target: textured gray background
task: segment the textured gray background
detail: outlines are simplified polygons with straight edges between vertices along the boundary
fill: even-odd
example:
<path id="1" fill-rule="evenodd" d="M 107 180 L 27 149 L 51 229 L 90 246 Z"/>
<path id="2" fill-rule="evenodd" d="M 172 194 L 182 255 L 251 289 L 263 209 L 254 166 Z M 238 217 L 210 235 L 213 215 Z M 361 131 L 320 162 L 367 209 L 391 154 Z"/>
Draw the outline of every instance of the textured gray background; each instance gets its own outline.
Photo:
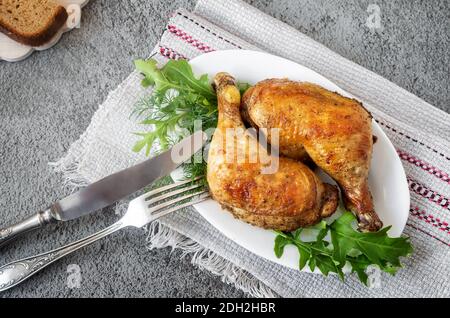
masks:
<path id="1" fill-rule="evenodd" d="M 161 33 L 168 15 L 178 7 L 193 8 L 195 1 L 185 0 L 122 1 L 92 0 L 83 10 L 82 27 L 64 35 L 60 42 L 52 49 L 34 54 L 26 60 L 18 63 L 0 62 L 0 226 L 16 221 L 67 193 L 61 186 L 61 178 L 48 168 L 48 162 L 62 157 L 69 147 L 87 127 L 91 117 L 108 92 L 116 87 L 133 69 L 131 61 L 135 58 L 147 56 Z M 346 57 L 380 74 L 441 109 L 450 111 L 449 88 L 449 45 L 450 13 L 448 1 L 329 1 L 248 1 L 263 11 L 289 24 Z M 166 249 L 151 251 L 145 250 L 145 234 L 138 230 L 130 230 L 116 234 L 58 262 L 21 285 L 0 295 L 0 297 L 87 297 L 95 296 L 170 297 L 245 296 L 242 292 L 221 282 L 220 278 L 194 268 L 187 258 L 180 260 L 180 254 Z M 59 246 L 98 230 L 113 222 L 117 217 L 108 209 L 102 212 L 70 223 L 52 227 L 40 232 L 30 234 L 0 251 L 0 264 Z M 372 32 L 364 25 L 367 17 L 366 9 L 370 3 L 377 3 L 381 8 L 383 31 Z M 67 288 L 68 267 L 71 263 L 81 267 L 82 281 L 80 290 Z"/>

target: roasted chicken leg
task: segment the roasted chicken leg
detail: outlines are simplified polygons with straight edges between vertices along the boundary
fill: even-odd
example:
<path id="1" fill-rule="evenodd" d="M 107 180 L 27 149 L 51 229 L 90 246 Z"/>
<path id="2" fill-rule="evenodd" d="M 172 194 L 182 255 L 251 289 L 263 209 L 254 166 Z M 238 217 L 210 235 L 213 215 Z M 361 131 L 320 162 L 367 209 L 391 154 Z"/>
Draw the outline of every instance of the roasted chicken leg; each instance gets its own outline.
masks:
<path id="1" fill-rule="evenodd" d="M 271 79 L 260 82 L 248 90 L 243 97 L 242 108 L 242 117 L 255 127 L 279 128 L 279 146 L 280 152 L 289 157 L 295 158 L 304 157 L 304 149 L 317 166 L 321 167 L 327 173 L 338 183 L 342 190 L 346 207 L 355 213 L 359 222 L 360 231 L 376 231 L 382 227 L 382 223 L 374 210 L 372 198 L 368 184 L 368 176 L 373 144 L 372 135 L 372 118 L 369 112 L 356 100 L 344 97 L 314 84 L 303 82 L 296 82 L 285 79 Z"/>
<path id="2" fill-rule="evenodd" d="M 214 133 L 209 149 L 207 171 L 207 179 L 212 197 L 241 220 L 260 227 L 285 231 L 291 231 L 300 227 L 312 225 L 335 212 L 338 202 L 338 192 L 336 187 L 322 182 L 307 166 L 294 160 L 282 157 L 276 158 L 260 145 L 255 137 L 245 132 L 245 127 L 240 114 L 240 94 L 232 77 L 226 73 L 220 73 L 215 76 L 214 82 L 217 94 L 219 115 L 217 128 Z M 278 168 L 268 174 L 263 172 L 274 160 L 278 160 Z"/>

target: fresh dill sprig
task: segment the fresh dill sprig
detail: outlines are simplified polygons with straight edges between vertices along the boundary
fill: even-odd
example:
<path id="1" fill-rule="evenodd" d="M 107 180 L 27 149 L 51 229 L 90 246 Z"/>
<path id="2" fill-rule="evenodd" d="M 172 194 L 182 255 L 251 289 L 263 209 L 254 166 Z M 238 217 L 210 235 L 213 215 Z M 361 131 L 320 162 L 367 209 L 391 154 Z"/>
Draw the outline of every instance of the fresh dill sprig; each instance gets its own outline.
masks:
<path id="1" fill-rule="evenodd" d="M 146 132 L 138 132 L 134 134 L 142 138 L 137 141 L 133 148 L 136 153 L 145 149 L 147 157 L 151 151 L 155 154 L 166 149 L 175 144 L 185 137 L 193 133 L 198 129 L 206 130 L 217 127 L 217 99 L 206 75 L 196 79 L 189 64 L 185 60 L 169 61 L 163 68 L 158 68 L 155 60 L 150 59 L 146 61 L 140 59 L 135 62 L 136 68 L 145 75 L 142 85 L 147 86 L 153 85 L 154 89 L 151 95 L 143 98 L 136 103 L 132 116 L 139 118 L 142 125 L 148 125 L 150 130 Z M 206 162 L 203 158 L 201 162 L 190 162 L 183 164 L 185 178 L 194 178 L 206 175 Z M 201 123 L 201 127 L 197 127 L 196 123 Z"/>

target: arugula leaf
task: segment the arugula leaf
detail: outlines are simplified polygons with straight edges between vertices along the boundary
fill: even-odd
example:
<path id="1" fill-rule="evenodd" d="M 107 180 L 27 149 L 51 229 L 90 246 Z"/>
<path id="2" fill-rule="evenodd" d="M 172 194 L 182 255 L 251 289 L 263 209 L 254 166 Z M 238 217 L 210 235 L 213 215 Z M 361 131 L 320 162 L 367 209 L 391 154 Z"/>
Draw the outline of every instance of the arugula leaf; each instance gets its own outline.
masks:
<path id="1" fill-rule="evenodd" d="M 340 262 L 344 261 L 347 254 L 353 249 L 357 250 L 366 255 L 371 263 L 383 267 L 388 263 L 396 267 L 401 267 L 399 256 L 406 256 L 412 253 L 412 247 L 407 238 L 391 238 L 386 234 L 391 227 L 387 227 L 377 232 L 367 233 L 361 233 L 352 228 L 352 224 L 355 218 L 350 212 L 346 212 L 331 225 L 331 235 L 334 248 L 334 257 Z"/>
<path id="2" fill-rule="evenodd" d="M 309 250 L 303 246 L 299 245 L 296 245 L 300 256 L 299 259 L 299 268 L 300 270 L 304 268 L 307 264 L 309 259 L 311 258 L 311 254 L 310 250 Z M 276 257 L 280 257 L 282 256 L 278 256 Z"/>
<path id="3" fill-rule="evenodd" d="M 350 264 L 352 269 L 352 272 L 355 272 L 362 283 L 367 286 L 368 279 L 368 275 L 366 273 L 367 267 L 371 264 L 367 257 L 363 255 L 360 255 L 356 257 L 348 257 L 347 260 Z"/>
<path id="4" fill-rule="evenodd" d="M 278 235 L 275 239 L 275 245 L 274 249 L 275 255 L 279 258 L 282 256 L 285 246 L 291 244 L 296 246 L 300 254 L 299 263 L 299 268 L 302 269 L 308 264 L 312 272 L 317 267 L 325 276 L 332 272 L 338 273 L 342 280 L 344 276 L 342 270 L 342 266 L 332 258 L 332 252 L 328 247 L 329 243 L 322 239 L 327 235 L 328 228 L 322 228 L 318 233 L 316 241 L 310 242 L 305 242 L 301 240 L 300 236 L 302 229 L 300 229 L 292 233 L 285 233 L 277 231 Z"/>
<path id="5" fill-rule="evenodd" d="M 309 249 L 303 245 L 301 245 L 297 244 L 296 246 L 298 250 L 299 254 L 299 266 L 300 270 L 302 269 L 307 265 L 308 261 L 311 257 L 311 253 L 310 249 Z M 303 230 L 304 229 L 300 228 L 298 229 L 292 233 L 292 236 L 294 240 L 298 240 Z M 277 256 L 278 258 L 282 256 L 281 255 Z"/>
<path id="6" fill-rule="evenodd" d="M 185 91 L 195 93 L 205 97 L 206 98 L 214 100 L 216 96 L 209 82 L 207 74 L 202 75 L 198 80 L 194 75 L 191 67 L 187 61 L 183 60 L 171 60 L 164 65 L 160 70 L 157 66 L 157 61 L 153 59 L 145 60 L 139 59 L 134 62 L 136 69 L 145 75 L 145 77 L 141 83 L 145 87 L 153 85 L 155 89 L 161 93 L 165 93 L 168 89 L 174 89 L 180 91 Z"/>
<path id="7" fill-rule="evenodd" d="M 381 270 L 393 275 L 401 266 L 400 257 L 409 255 L 413 250 L 408 238 L 392 238 L 387 235 L 388 227 L 374 233 L 362 233 L 352 229 L 356 219 L 349 211 L 345 213 L 328 226 L 324 221 L 310 228 L 318 232 L 314 241 L 308 242 L 302 241 L 301 236 L 303 229 L 299 229 L 291 233 L 285 233 L 276 231 L 277 235 L 275 239 L 275 254 L 278 258 L 282 256 L 285 246 L 290 245 L 296 246 L 299 253 L 299 268 L 303 269 L 307 264 L 313 272 L 317 267 L 326 277 L 330 272 L 337 273 L 342 280 L 344 280 L 343 268 L 347 263 L 351 265 L 352 272 L 356 273 L 358 277 L 363 284 L 367 285 L 368 277 L 366 273 L 368 266 L 373 265 L 378 266 Z M 328 233 L 330 233 L 332 244 L 325 240 Z"/>
<path id="8" fill-rule="evenodd" d="M 159 152 L 178 142 L 188 134 L 192 134 L 196 128 L 193 123 L 198 119 L 202 124 L 202 131 L 217 127 L 217 99 L 215 93 L 210 84 L 207 75 L 196 78 L 189 63 L 185 60 L 169 61 L 163 68 L 158 68 L 156 60 L 150 59 L 148 60 L 138 60 L 134 62 L 137 70 L 145 76 L 141 83 L 145 87 L 153 86 L 154 90 L 151 95 L 143 98 L 136 105 L 132 115 L 143 119 L 139 123 L 150 127 L 149 131 L 134 133 L 142 138 L 133 146 L 133 151 L 139 152 L 145 149 L 146 155 L 150 154 L 151 149 L 155 149 L 154 144 L 159 144 L 159 149 L 154 151 Z M 206 171 L 206 161 L 200 163 L 196 162 L 183 164 L 185 176 L 193 178 L 204 175 Z"/>
<path id="9" fill-rule="evenodd" d="M 186 60 L 170 60 L 162 69 L 161 71 L 171 83 L 178 83 L 179 85 L 186 86 L 190 88 L 197 93 L 207 98 L 214 99 L 217 97 L 213 90 L 206 74 L 202 75 L 198 80 L 193 73 L 192 68 Z"/>
<path id="10" fill-rule="evenodd" d="M 344 275 L 341 268 L 338 263 L 334 261 L 334 260 L 331 256 L 320 254 L 319 254 L 315 256 L 316 258 L 316 262 L 315 260 L 316 265 L 322 273 L 323 275 L 327 276 L 331 272 L 337 273 L 342 280 L 344 280 Z"/>
<path id="11" fill-rule="evenodd" d="M 275 255 L 279 258 L 282 256 L 284 251 L 284 247 L 290 243 L 286 238 L 280 235 L 278 235 L 275 240 L 274 251 Z"/>
<path id="12" fill-rule="evenodd" d="M 166 89 L 170 88 L 171 84 L 165 77 L 163 73 L 158 69 L 157 65 L 157 61 L 153 59 L 145 60 L 139 59 L 134 61 L 136 69 L 145 75 L 145 77 L 141 83 L 143 87 L 153 86 L 154 84 L 156 90 L 162 91 Z"/>

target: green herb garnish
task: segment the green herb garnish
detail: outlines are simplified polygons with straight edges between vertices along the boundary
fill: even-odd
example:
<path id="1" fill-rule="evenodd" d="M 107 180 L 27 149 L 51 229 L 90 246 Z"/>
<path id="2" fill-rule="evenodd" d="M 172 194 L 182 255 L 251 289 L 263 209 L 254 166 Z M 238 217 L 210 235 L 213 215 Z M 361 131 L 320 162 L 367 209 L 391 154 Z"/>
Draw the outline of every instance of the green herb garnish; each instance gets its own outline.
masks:
<path id="1" fill-rule="evenodd" d="M 379 269 L 391 274 L 395 274 L 400 267 L 401 269 L 400 257 L 410 255 L 413 249 L 409 239 L 404 237 L 394 238 L 388 237 L 387 232 L 391 227 L 387 227 L 377 232 L 369 233 L 363 233 L 352 228 L 356 220 L 355 216 L 349 212 L 345 213 L 329 225 L 323 221 L 312 228 L 318 231 L 315 241 L 303 241 L 300 237 L 303 229 L 299 229 L 291 233 L 287 233 L 276 231 L 277 235 L 275 239 L 275 243 L 274 250 L 275 254 L 279 259 L 283 254 L 285 245 L 293 245 L 298 249 L 299 255 L 299 268 L 303 269 L 307 264 L 312 272 L 317 267 L 326 277 L 330 272 L 337 273 L 342 280 L 344 280 L 344 275 L 342 270 L 347 262 L 351 267 L 353 272 L 357 274 L 361 282 L 367 285 L 367 281 L 368 277 L 366 273 L 368 265 L 377 265 Z M 331 243 L 324 239 L 329 233 L 331 237 Z"/>
<path id="2" fill-rule="evenodd" d="M 159 146 L 158 151 L 162 151 L 199 129 L 206 130 L 217 127 L 217 102 L 216 95 L 206 75 L 196 78 L 189 63 L 185 60 L 169 61 L 163 68 L 158 68 L 156 60 L 151 59 L 147 60 L 135 60 L 136 69 L 145 75 L 142 83 L 143 87 L 154 86 L 153 94 L 139 101 L 136 105 L 133 114 L 139 117 L 144 117 L 140 124 L 153 126 L 151 131 L 134 133 L 142 138 L 134 144 L 133 151 L 138 152 L 145 148 L 146 155 L 150 155 L 150 150 L 156 142 Z M 185 176 L 193 178 L 206 174 L 206 161 L 188 163 L 183 165 Z M 201 123 L 200 127 L 195 127 L 194 122 Z"/>

